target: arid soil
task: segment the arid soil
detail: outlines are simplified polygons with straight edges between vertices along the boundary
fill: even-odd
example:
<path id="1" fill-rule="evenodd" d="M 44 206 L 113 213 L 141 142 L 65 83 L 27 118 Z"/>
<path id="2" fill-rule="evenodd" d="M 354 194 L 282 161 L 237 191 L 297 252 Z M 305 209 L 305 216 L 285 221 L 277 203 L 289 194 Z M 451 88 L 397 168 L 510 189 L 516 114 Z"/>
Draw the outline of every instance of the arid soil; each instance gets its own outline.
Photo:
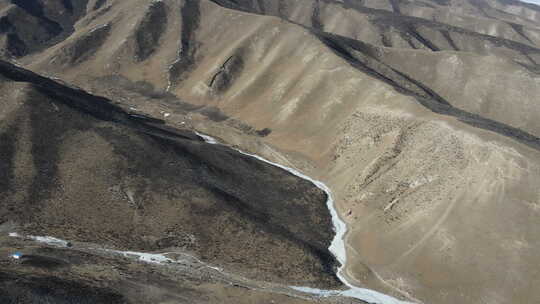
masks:
<path id="1" fill-rule="evenodd" d="M 538 269 L 540 184 L 540 7 L 511 0 L 162 0 L 92 0 L 88 1 L 37 1 L 32 7 L 19 1 L 0 4 L 0 56 L 57 82 L 52 88 L 41 78 L 24 78 L 7 63 L 2 64 L 0 123 L 2 158 L 14 160 L 2 163 L 0 190 L 7 194 L 1 206 L 3 220 L 15 218 L 23 230 L 128 249 L 153 250 L 176 247 L 191 251 L 203 260 L 257 280 L 333 288 L 340 288 L 333 273 L 336 264 L 326 249 L 334 234 L 322 191 L 279 170 L 244 157 L 225 147 L 205 145 L 189 129 L 209 134 L 227 144 L 299 170 L 326 183 L 333 192 L 340 213 L 348 225 L 346 274 L 350 282 L 418 303 L 534 303 L 540 301 Z M 103 110 L 94 108 L 96 96 L 103 96 L 108 106 Z M 77 86 L 88 92 L 89 99 L 79 97 Z M 79 107 L 65 106 L 75 98 Z"/>

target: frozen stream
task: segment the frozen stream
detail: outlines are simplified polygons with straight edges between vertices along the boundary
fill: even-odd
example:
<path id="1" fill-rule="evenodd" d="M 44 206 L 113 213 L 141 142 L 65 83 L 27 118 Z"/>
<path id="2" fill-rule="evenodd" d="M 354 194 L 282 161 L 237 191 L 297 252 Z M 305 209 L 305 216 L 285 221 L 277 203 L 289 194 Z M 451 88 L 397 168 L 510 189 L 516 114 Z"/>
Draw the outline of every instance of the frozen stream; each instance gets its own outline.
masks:
<path id="1" fill-rule="evenodd" d="M 322 297 L 339 296 L 344 296 L 358 299 L 373 304 L 413 304 L 413 302 L 402 301 L 390 296 L 368 289 L 356 287 L 346 280 L 342 273 L 346 263 L 346 253 L 344 240 L 344 236 L 347 230 L 347 226 L 340 218 L 335 208 L 331 190 L 322 182 L 315 180 L 292 168 L 276 163 L 272 162 L 254 154 L 247 153 L 241 150 L 235 149 L 236 151 L 285 170 L 298 177 L 308 180 L 327 194 L 327 205 L 331 215 L 334 226 L 335 236 L 331 243 L 329 250 L 336 258 L 341 265 L 337 273 L 338 278 L 350 289 L 344 291 L 332 290 L 323 290 L 307 287 L 290 286 L 291 288 L 305 293 L 317 295 Z M 199 136 L 204 139 L 206 143 L 213 144 L 219 144 L 219 142 L 210 136 L 195 132 Z"/>

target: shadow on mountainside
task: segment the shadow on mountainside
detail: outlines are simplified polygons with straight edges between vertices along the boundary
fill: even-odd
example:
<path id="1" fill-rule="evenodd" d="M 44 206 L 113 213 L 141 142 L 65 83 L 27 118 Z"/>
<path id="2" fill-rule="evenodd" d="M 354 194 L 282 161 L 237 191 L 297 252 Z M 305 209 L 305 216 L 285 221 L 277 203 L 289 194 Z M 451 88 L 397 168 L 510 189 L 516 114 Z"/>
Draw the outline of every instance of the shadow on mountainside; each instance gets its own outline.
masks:
<path id="1" fill-rule="evenodd" d="M 326 194 L 308 181 L 224 146 L 207 144 L 191 131 L 174 129 L 163 125 L 162 121 L 141 115 L 128 113 L 105 98 L 92 95 L 80 89 L 67 86 L 5 62 L 0 62 L 0 74 L 6 81 L 0 81 L 17 89 L 19 99 L 4 98 L 3 102 L 15 109 L 0 122 L 0 154 L 3 172 L 7 181 L 0 184 L 0 222 L 10 220 L 25 225 L 27 232 L 36 235 L 51 235 L 70 240 L 81 240 L 136 250 L 161 250 L 177 246 L 194 252 L 204 260 L 261 280 L 288 282 L 292 284 L 333 287 L 341 285 L 334 274 L 336 263 L 328 248 L 333 237 L 332 221 L 326 205 Z"/>

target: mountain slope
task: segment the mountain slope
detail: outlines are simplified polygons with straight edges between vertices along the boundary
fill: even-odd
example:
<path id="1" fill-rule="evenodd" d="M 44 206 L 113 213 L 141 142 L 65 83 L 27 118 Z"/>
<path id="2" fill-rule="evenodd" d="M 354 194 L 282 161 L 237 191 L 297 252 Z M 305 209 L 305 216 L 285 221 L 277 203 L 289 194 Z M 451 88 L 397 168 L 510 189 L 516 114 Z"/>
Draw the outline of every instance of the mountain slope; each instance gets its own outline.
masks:
<path id="1" fill-rule="evenodd" d="M 248 0 L 120 1 L 108 0 L 90 4 L 74 25 L 74 33 L 49 47 L 29 53 L 10 53 L 21 65 L 51 77 L 56 77 L 116 102 L 125 109 L 165 119 L 171 126 L 199 129 L 230 144 L 309 174 L 327 183 L 333 191 L 340 213 L 348 225 L 346 276 L 351 282 L 404 298 L 430 303 L 530 303 L 540 300 L 540 293 L 531 287 L 538 281 L 536 266 L 539 260 L 540 231 L 536 222 L 540 197 L 537 187 L 540 177 L 540 108 L 538 104 L 540 49 L 538 6 L 499 0 L 254 1 Z M 302 262 L 301 245 L 290 246 L 299 252 L 292 264 L 309 272 L 286 273 L 273 258 L 266 264 L 227 260 L 237 271 L 249 273 L 259 267 L 264 279 L 279 280 L 286 278 L 310 284 L 335 285 L 325 257 L 307 254 L 305 258 L 312 267 Z M 327 219 L 296 228 L 307 232 L 298 237 L 323 251 L 331 235 L 326 211 L 321 206 L 309 212 Z M 252 169 L 251 164 L 243 169 L 211 158 L 189 140 L 182 150 L 190 155 L 190 161 L 215 164 L 226 173 L 211 180 L 213 184 Z M 227 254 L 241 254 L 237 247 L 224 246 L 210 234 L 220 232 L 221 222 L 209 229 L 210 241 L 196 252 L 206 261 L 223 260 L 208 254 L 227 249 Z M 287 193 L 321 201 L 321 192 L 291 188 L 281 183 L 275 186 Z M 278 198 L 267 203 L 284 208 L 275 219 L 287 218 L 292 209 Z M 124 148 L 124 152 L 136 144 L 142 152 L 154 143 L 138 139 Z M 11 83 L 1 90 L 10 94 L 8 101 L 18 98 Z M 24 139 L 24 127 L 15 127 L 8 132 Z M 266 183 L 278 178 L 265 170 L 262 178 Z M 247 246 L 248 253 L 273 254 Z M 240 201 L 258 201 L 262 196 L 253 195 Z M 12 117 L 10 110 L 2 115 L 2 124 Z M 237 195 L 233 181 L 225 187 Z M 121 139 L 111 139 L 109 145 L 122 143 Z M 256 234 L 264 242 L 266 233 Z M 17 106 L 6 101 L 7 109 Z M 90 192 L 103 193 L 105 187 Z M 285 249 L 277 255 L 284 259 Z M 237 239 L 249 239 L 247 233 Z"/>
<path id="2" fill-rule="evenodd" d="M 3 196 L 0 217 L 3 222 L 10 220 L 24 226 L 27 233 L 37 235 L 52 235 L 66 239 L 100 243 L 105 245 L 136 250 L 163 250 L 173 247 L 180 247 L 195 253 L 206 261 L 234 269 L 251 277 L 279 282 L 288 281 L 297 285 L 320 284 L 332 286 L 336 284 L 333 272 L 334 260 L 327 249 L 333 236 L 331 220 L 327 210 L 325 194 L 308 182 L 225 147 L 206 144 L 190 131 L 178 131 L 154 124 L 151 119 L 125 112 L 105 99 L 68 87 L 2 62 L 0 72 L 6 78 L 2 82 L 3 92 L 12 91 L 11 95 L 4 95 L 1 128 L 2 182 L 0 190 Z"/>

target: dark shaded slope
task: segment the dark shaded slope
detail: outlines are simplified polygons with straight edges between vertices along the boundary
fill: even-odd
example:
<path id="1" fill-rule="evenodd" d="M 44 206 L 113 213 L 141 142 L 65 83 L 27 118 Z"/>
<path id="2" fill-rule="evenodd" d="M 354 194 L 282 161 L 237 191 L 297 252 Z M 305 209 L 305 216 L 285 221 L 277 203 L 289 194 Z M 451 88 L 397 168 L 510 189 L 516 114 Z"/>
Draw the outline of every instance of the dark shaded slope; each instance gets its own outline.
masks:
<path id="1" fill-rule="evenodd" d="M 107 303 L 113 304 L 128 303 L 122 296 L 108 289 L 84 285 L 83 283 L 73 281 L 63 280 L 56 277 L 34 276 L 29 276 L 4 272 L 0 272 L 0 302 L 4 304 L 24 304 L 28 303 L 37 304 L 55 303 L 60 304 L 84 304 Z"/>
<path id="2" fill-rule="evenodd" d="M 0 16 L 0 37 L 5 39 L 4 51 L 0 54 L 7 57 L 20 57 L 26 55 L 31 52 L 42 48 L 41 46 L 52 40 L 60 34 L 62 30 L 59 24 L 48 19 L 37 17 L 16 6 L 13 6 Z"/>
<path id="3" fill-rule="evenodd" d="M 540 49 L 511 40 L 479 33 L 466 29 L 434 21 L 411 16 L 401 15 L 399 1 L 391 1 L 394 12 L 370 8 L 363 6 L 362 2 L 354 0 L 348 0 L 341 2 L 330 0 L 311 0 L 300 5 L 312 5 L 314 9 L 310 24 L 301 23 L 293 13 L 292 17 L 286 17 L 291 14 L 278 13 L 275 9 L 262 9 L 254 5 L 254 0 L 237 1 L 233 0 L 210 0 L 224 7 L 257 14 L 276 16 L 294 23 L 299 23 L 316 31 L 325 31 L 325 20 L 321 18 L 324 7 L 322 3 L 340 7 L 344 10 L 353 10 L 359 14 L 366 16 L 372 26 L 381 32 L 381 45 L 391 47 L 392 45 L 385 33 L 391 31 L 400 35 L 402 39 L 408 42 L 410 47 L 414 49 L 420 46 L 428 50 L 435 51 L 456 50 L 486 54 L 494 53 L 493 48 L 501 48 L 510 52 L 510 56 L 526 63 L 538 64 L 528 55 L 535 54 L 540 54 Z M 284 0 L 287 6 L 292 10 L 300 4 L 294 1 Z M 476 41 L 483 41 L 483 44 L 477 44 Z"/>
<path id="4" fill-rule="evenodd" d="M 78 38 L 62 49 L 60 55 L 53 60 L 66 66 L 74 66 L 86 60 L 91 57 L 102 47 L 109 35 L 111 27 L 108 23 L 106 25 L 96 28 Z"/>
<path id="5" fill-rule="evenodd" d="M 376 48 L 362 42 L 329 34 L 318 34 L 319 38 L 334 52 L 346 60 L 354 67 L 392 86 L 401 93 L 413 96 L 418 100 L 418 102 L 433 112 L 455 117 L 461 121 L 476 127 L 487 130 L 506 136 L 535 149 L 540 151 L 540 137 L 503 123 L 486 118 L 476 114 L 467 112 L 453 106 L 442 97 L 427 86 L 399 71 L 378 60 Z"/>
<path id="6" fill-rule="evenodd" d="M 0 17 L 0 37 L 5 34 L 8 39 L 7 47 L 9 52 L 3 56 L 12 57 L 20 57 L 28 54 L 32 52 L 37 52 L 63 40 L 73 33 L 75 24 L 86 12 L 86 7 L 88 0 L 79 1 L 65 0 L 52 0 L 48 1 L 38 0 L 33 1 L 19 0 L 11 0 L 12 8 L 8 10 L 6 14 Z"/>
<path id="7" fill-rule="evenodd" d="M 171 66 L 169 72 L 169 78 L 170 84 L 176 84 L 182 81 L 185 73 L 191 70 L 196 63 L 196 55 L 199 44 L 196 39 L 196 32 L 199 26 L 200 20 L 200 4 L 199 0 L 185 0 L 181 12 L 182 31 L 180 40 L 181 44 L 177 59 Z"/>
<path id="8" fill-rule="evenodd" d="M 309 182 L 225 147 L 206 144 L 191 132 L 171 129 L 160 125 L 160 121 L 128 113 L 108 100 L 59 83 L 1 61 L 0 74 L 10 82 L 18 82 L 19 100 L 2 97 L 2 103 L 15 108 L 0 124 L 0 155 L 7 182 L 2 183 L 0 206 L 0 223 L 9 220 L 23 224 L 29 234 L 52 235 L 72 240 L 82 240 L 139 250 L 155 250 L 178 246 L 195 252 L 205 260 L 259 279 L 284 281 L 305 285 L 336 286 L 338 282 L 333 272 L 335 261 L 327 249 L 333 236 L 331 219 L 327 209 L 325 194 Z"/>
<path id="9" fill-rule="evenodd" d="M 408 16 L 397 16 L 393 14 L 384 12 L 373 13 L 373 24 L 377 25 L 390 27 L 403 35 L 409 35 L 414 37 L 423 44 L 433 51 L 448 50 L 454 50 L 448 48 L 434 47 L 438 42 L 432 41 L 427 37 L 422 36 L 419 30 L 423 28 L 427 28 L 433 31 L 437 31 L 448 37 L 452 37 L 454 45 L 460 40 L 463 46 L 458 49 L 461 50 L 482 53 L 490 53 L 489 48 L 485 47 L 481 48 L 477 47 L 467 46 L 467 39 L 484 41 L 493 47 L 502 47 L 520 54 L 540 54 L 540 49 L 514 41 L 502 38 L 474 32 L 469 30 L 429 20 Z"/>
<path id="10" fill-rule="evenodd" d="M 144 61 L 156 51 L 160 39 L 167 26 L 167 9 L 163 2 L 152 2 L 147 12 L 137 28 L 136 33 L 136 61 Z"/>

